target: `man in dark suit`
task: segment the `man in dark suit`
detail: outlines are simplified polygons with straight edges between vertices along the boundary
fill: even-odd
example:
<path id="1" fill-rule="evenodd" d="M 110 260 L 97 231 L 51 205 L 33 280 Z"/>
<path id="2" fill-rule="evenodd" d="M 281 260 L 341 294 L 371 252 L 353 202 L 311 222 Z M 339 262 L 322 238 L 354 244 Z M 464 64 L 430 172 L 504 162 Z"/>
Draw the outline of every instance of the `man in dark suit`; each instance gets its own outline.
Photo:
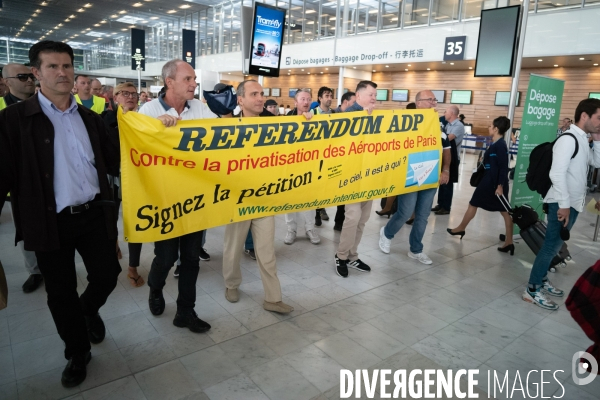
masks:
<path id="1" fill-rule="evenodd" d="M 49 307 L 61 339 L 65 342 L 65 358 L 69 361 L 62 375 L 62 384 L 66 387 L 78 386 L 86 377 L 86 365 L 91 360 L 90 343 L 100 343 L 105 337 L 105 328 L 98 311 L 115 287 L 121 268 L 117 259 L 115 244 L 117 237 L 116 214 L 106 174 L 117 175 L 119 165 L 118 138 L 110 137 L 99 115 L 77 104 L 71 92 L 74 78 L 72 47 L 60 42 L 42 41 L 31 47 L 29 54 L 32 71 L 41 86 L 39 93 L 0 112 L 0 199 L 10 191 L 16 227 L 15 243 L 23 239 L 25 250 L 35 251 L 39 268 L 45 280 Z M 77 277 L 74 258 L 76 250 L 82 256 L 89 284 L 80 297 L 77 291 Z"/>

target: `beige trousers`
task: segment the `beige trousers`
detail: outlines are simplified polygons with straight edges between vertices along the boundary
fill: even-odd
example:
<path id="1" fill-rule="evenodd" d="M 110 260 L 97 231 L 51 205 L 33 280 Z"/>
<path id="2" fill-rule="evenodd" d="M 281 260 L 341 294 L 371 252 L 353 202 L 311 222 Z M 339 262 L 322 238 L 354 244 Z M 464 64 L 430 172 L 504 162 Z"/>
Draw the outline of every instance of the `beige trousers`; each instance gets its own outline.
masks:
<path id="1" fill-rule="evenodd" d="M 345 205 L 345 218 L 340 236 L 340 242 L 338 248 L 337 255 L 340 259 L 353 261 L 358 259 L 358 254 L 357 249 L 362 237 L 364 227 L 370 216 L 372 205 L 372 201 L 355 203 Z"/>
<path id="2" fill-rule="evenodd" d="M 225 229 L 223 260 L 223 273 L 225 281 L 225 286 L 230 289 L 235 289 L 239 287 L 242 281 L 242 277 L 240 263 L 243 248 L 249 229 L 251 230 L 256 258 L 258 263 L 265 294 L 265 300 L 269 302 L 277 302 L 282 301 L 282 296 L 280 282 L 278 278 L 277 273 L 274 244 L 275 225 L 273 216 L 239 222 L 227 225 Z"/>

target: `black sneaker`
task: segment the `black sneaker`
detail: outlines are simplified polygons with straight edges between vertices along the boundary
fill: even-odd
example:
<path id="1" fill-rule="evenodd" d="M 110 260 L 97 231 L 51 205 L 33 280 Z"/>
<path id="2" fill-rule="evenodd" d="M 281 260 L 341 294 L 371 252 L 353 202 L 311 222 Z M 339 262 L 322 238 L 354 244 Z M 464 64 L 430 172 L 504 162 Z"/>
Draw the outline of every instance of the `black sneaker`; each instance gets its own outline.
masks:
<path id="1" fill-rule="evenodd" d="M 245 249 L 245 254 L 249 256 L 251 259 L 256 260 L 256 257 L 254 249 Z"/>
<path id="2" fill-rule="evenodd" d="M 371 268 L 366 264 L 359 259 L 356 260 L 347 262 L 347 267 L 356 269 L 362 272 L 370 272 Z"/>
<path id="3" fill-rule="evenodd" d="M 325 209 L 321 209 L 320 212 L 320 216 L 323 221 L 328 221 L 329 219 L 329 217 Z"/>
<path id="4" fill-rule="evenodd" d="M 440 210 L 442 207 L 439 205 L 437 205 L 431 209 L 432 212 L 436 212 Z"/>
<path id="5" fill-rule="evenodd" d="M 178 278 L 180 273 L 180 267 L 181 267 L 180 265 L 176 265 L 176 267 L 173 273 L 173 276 L 176 278 Z"/>
<path id="6" fill-rule="evenodd" d="M 336 269 L 336 273 L 340 276 L 346 278 L 348 277 L 348 270 L 347 266 L 348 260 L 343 260 L 338 258 L 337 254 L 335 255 Z"/>
<path id="7" fill-rule="evenodd" d="M 341 232 L 342 230 L 343 225 L 341 224 L 335 224 L 333 228 L 333 230 Z"/>
<path id="8" fill-rule="evenodd" d="M 161 289 L 154 289 L 150 288 L 149 304 L 149 308 L 152 314 L 156 316 L 160 315 L 164 312 L 165 306 L 165 301 Z"/>
<path id="9" fill-rule="evenodd" d="M 208 261 L 210 260 L 210 256 L 207 252 L 205 248 L 201 248 L 200 253 L 200 260 L 204 261 Z"/>
<path id="10" fill-rule="evenodd" d="M 315 226 L 320 226 L 322 225 L 322 221 L 320 213 L 317 212 L 315 218 Z"/>
<path id="11" fill-rule="evenodd" d="M 173 321 L 174 325 L 182 328 L 187 327 L 191 331 L 195 333 L 203 333 L 211 329 L 211 325 L 204 321 L 198 318 L 197 314 L 193 310 L 191 314 L 183 314 L 177 313 Z"/>

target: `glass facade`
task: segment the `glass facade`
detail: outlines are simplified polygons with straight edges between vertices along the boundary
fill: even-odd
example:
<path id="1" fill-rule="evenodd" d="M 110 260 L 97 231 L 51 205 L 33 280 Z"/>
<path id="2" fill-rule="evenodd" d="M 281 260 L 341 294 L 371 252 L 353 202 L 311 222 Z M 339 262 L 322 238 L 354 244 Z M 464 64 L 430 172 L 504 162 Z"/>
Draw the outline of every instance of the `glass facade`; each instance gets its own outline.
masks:
<path id="1" fill-rule="evenodd" d="M 522 0 L 262 0 L 267 4 L 288 10 L 284 32 L 284 43 L 288 44 L 330 39 L 340 37 L 448 23 L 479 18 L 481 10 L 520 4 Z M 196 30 L 197 46 L 197 56 L 241 51 L 241 6 L 252 7 L 252 0 L 231 0 L 215 6 L 152 26 L 139 27 L 146 30 L 146 63 L 165 61 L 181 56 L 181 29 Z M 131 61 L 129 32 L 122 32 L 110 40 L 88 46 L 82 50 L 77 50 L 75 63 L 78 70 L 96 70 L 129 65 Z M 530 12 L 536 13 L 562 9 L 600 6 L 600 0 L 531 0 Z M 0 63 L 16 62 L 27 63 L 27 52 L 31 43 L 0 38 Z M 72 43 L 75 49 L 79 43 Z"/>

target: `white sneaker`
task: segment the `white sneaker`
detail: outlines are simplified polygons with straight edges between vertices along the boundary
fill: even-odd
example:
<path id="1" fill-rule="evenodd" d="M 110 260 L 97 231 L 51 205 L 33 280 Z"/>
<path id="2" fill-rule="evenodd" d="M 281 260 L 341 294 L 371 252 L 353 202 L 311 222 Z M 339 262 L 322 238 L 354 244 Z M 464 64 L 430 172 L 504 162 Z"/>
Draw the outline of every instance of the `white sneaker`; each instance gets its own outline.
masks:
<path id="1" fill-rule="evenodd" d="M 413 259 L 415 259 L 424 264 L 428 264 L 426 265 L 432 264 L 432 260 L 424 253 L 423 252 L 416 254 L 409 251 L 408 254 L 409 257 Z"/>
<path id="2" fill-rule="evenodd" d="M 288 230 L 286 235 L 284 239 L 284 243 L 289 245 L 293 244 L 296 238 L 296 233 L 297 232 Z"/>
<path id="3" fill-rule="evenodd" d="M 385 226 L 383 227 L 382 227 L 380 231 L 379 246 L 382 252 L 383 252 L 389 255 L 390 251 L 391 240 L 386 237 L 384 233 Z"/>
<path id="4" fill-rule="evenodd" d="M 552 301 L 547 299 L 541 289 L 534 292 L 530 292 L 527 287 L 522 295 L 522 299 L 527 302 L 537 305 L 542 308 L 550 310 L 556 310 L 560 307 Z"/>
<path id="5" fill-rule="evenodd" d="M 312 244 L 319 244 L 320 242 L 320 238 L 318 234 L 318 233 L 313 230 L 310 230 L 306 231 L 306 233 L 307 238 L 311 241 Z"/>

